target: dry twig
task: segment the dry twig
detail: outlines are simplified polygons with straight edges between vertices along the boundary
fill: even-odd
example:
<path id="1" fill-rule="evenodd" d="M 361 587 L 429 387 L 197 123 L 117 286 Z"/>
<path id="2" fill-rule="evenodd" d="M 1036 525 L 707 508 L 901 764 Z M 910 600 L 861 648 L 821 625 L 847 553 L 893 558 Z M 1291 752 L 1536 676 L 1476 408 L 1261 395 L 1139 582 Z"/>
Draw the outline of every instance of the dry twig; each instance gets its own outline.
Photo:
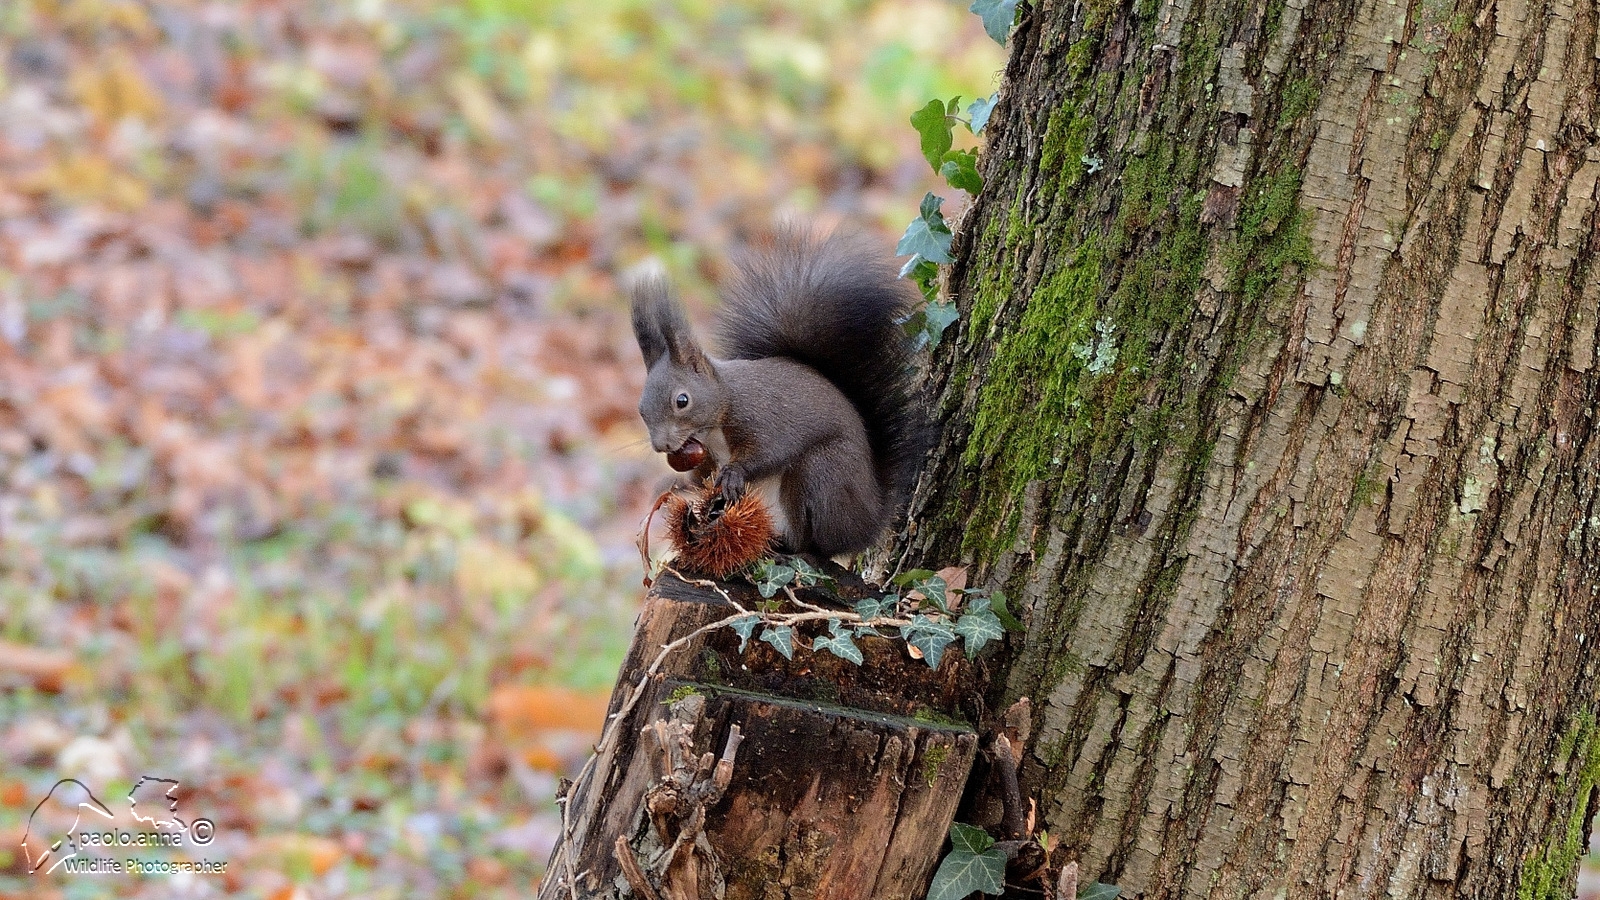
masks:
<path id="1" fill-rule="evenodd" d="M 613 852 L 621 867 L 624 875 L 635 893 L 645 900 L 662 900 L 639 864 L 626 837 L 619 836 L 614 844 Z"/>

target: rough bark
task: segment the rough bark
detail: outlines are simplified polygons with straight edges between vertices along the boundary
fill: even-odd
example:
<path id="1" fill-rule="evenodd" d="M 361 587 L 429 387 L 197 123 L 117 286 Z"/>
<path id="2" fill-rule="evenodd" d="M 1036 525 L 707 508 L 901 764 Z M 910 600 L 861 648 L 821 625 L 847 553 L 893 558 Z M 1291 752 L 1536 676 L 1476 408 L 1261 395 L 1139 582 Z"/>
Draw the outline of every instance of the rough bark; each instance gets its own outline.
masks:
<path id="1" fill-rule="evenodd" d="M 913 503 L 914 528 L 895 550 L 916 564 L 964 562 L 1020 600 L 1030 628 L 1014 645 L 1000 700 L 1030 695 L 1036 719 L 1024 780 L 1082 872 L 1139 897 L 1570 897 L 1600 778 L 1594 639 L 1600 628 L 1600 474 L 1597 229 L 1597 7 L 1594 0 L 1426 0 L 1043 2 L 1023 14 L 983 156 L 984 191 L 959 226 L 949 287 L 963 315 L 934 362 L 945 435 Z"/>
<path id="2" fill-rule="evenodd" d="M 687 805 L 677 802 L 684 789 L 662 789 L 665 752 L 649 732 L 674 717 L 684 723 L 685 760 L 722 752 L 734 725 L 743 733 L 724 794 L 703 805 L 703 852 L 694 877 L 676 879 L 678 892 L 656 885 L 665 900 L 738 900 L 920 898 L 939 856 L 977 749 L 973 667 L 957 653 L 947 653 L 937 671 L 906 655 L 903 643 L 867 636 L 857 642 L 866 659 L 859 668 L 830 654 L 796 647 L 792 661 L 757 639 L 741 650 L 739 637 L 727 626 L 709 631 L 671 654 L 653 676 L 645 675 L 662 647 L 735 613 L 717 594 L 667 576 L 650 590 L 611 702 L 614 715 L 641 680 L 646 692 L 619 725 L 619 741 L 596 761 L 595 775 L 572 790 L 568 811 L 573 840 L 555 850 L 540 898 L 568 898 L 565 854 L 572 853 L 580 898 L 611 898 L 644 892 L 623 889 L 626 847 L 638 863 L 637 882 L 666 845 L 659 833 L 679 834 Z M 747 608 L 757 608 L 761 599 L 747 586 L 725 586 Z M 666 829 L 654 827 L 651 816 L 675 818 Z M 680 701 L 693 696 L 694 710 L 686 716 Z"/>

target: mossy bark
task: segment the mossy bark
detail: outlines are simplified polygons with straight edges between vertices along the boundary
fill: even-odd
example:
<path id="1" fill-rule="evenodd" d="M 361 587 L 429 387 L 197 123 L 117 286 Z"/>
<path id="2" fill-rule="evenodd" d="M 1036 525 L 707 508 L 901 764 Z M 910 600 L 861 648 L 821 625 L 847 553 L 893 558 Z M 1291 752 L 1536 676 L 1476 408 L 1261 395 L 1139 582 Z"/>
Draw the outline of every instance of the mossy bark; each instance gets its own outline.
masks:
<path id="1" fill-rule="evenodd" d="M 983 155 L 984 190 L 959 225 L 949 288 L 963 315 L 936 356 L 933 377 L 945 433 L 913 502 L 912 527 L 894 549 L 905 564 L 972 563 L 980 580 L 1016 596 L 1029 627 L 1013 644 L 992 709 L 1027 694 L 1037 719 L 1024 773 L 1046 825 L 1090 875 L 1140 897 L 1568 897 L 1599 789 L 1595 639 L 1600 630 L 1600 540 L 1597 334 L 1600 45 L 1595 1 L 1193 0 L 1041 2 L 1024 11 Z"/>

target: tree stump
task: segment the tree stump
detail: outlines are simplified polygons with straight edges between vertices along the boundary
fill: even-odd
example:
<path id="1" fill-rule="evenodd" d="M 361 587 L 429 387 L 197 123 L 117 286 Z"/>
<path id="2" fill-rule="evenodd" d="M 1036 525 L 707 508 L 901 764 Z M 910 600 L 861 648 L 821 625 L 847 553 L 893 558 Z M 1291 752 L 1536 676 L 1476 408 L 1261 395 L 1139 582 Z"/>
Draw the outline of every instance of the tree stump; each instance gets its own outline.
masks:
<path id="1" fill-rule="evenodd" d="M 770 898 L 921 898 L 947 834 L 977 750 L 978 698 L 972 665 L 957 651 L 947 652 L 937 670 L 910 656 L 902 640 L 861 636 L 862 666 L 796 644 L 791 660 L 763 641 L 751 639 L 741 651 L 739 635 L 725 627 L 709 630 L 668 655 L 653 675 L 646 674 L 664 646 L 738 612 L 716 591 L 664 575 L 650 590 L 610 705 L 617 734 L 566 797 L 566 834 L 553 852 L 540 898 L 658 897 L 667 900 Z M 748 610 L 762 601 L 749 586 L 724 585 L 725 592 Z M 644 682 L 638 702 L 624 712 L 627 698 Z M 717 754 L 733 757 L 731 766 L 717 764 Z"/>

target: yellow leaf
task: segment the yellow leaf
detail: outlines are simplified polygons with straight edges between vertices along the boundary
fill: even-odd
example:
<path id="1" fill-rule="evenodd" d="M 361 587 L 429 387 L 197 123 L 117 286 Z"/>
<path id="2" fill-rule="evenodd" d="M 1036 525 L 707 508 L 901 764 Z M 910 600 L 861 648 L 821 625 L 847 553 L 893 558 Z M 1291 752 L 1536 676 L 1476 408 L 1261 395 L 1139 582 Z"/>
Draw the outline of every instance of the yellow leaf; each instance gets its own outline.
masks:
<path id="1" fill-rule="evenodd" d="M 339 844 L 330 839 L 309 834 L 287 833 L 264 836 L 257 844 L 254 855 L 264 857 L 280 870 L 304 870 L 317 877 L 324 875 L 340 860 L 343 851 Z"/>
<path id="2" fill-rule="evenodd" d="M 58 22 L 66 28 L 101 35 L 109 28 L 121 28 L 135 37 L 146 38 L 156 37 L 156 29 L 142 6 L 135 0 L 35 0 L 36 14 L 49 21 Z"/>
<path id="3" fill-rule="evenodd" d="M 554 510 L 546 510 L 542 520 L 542 536 L 552 545 L 565 577 L 583 580 L 598 578 L 603 570 L 603 557 L 600 547 L 591 534 L 575 521 Z"/>
<path id="4" fill-rule="evenodd" d="M 507 594 L 520 595 L 532 594 L 538 587 L 541 580 L 538 573 L 530 563 L 521 556 L 497 544 L 477 538 L 468 538 L 460 547 L 456 572 L 456 585 L 465 596 L 492 598 Z"/>
<path id="5" fill-rule="evenodd" d="M 19 187 L 27 192 L 49 195 L 64 203 L 100 202 L 118 208 L 132 211 L 143 207 L 149 200 L 149 188 L 141 181 L 116 169 L 102 156 L 81 152 L 53 162 L 45 168 L 19 180 Z"/>
<path id="6" fill-rule="evenodd" d="M 466 536 L 472 532 L 474 517 L 472 508 L 463 502 L 430 496 L 422 496 L 408 502 L 405 507 L 405 519 L 413 528 L 435 528 L 455 536 Z"/>
<path id="7" fill-rule="evenodd" d="M 477 139 L 486 143 L 496 143 L 503 129 L 504 117 L 498 105 L 480 80 L 466 72 L 458 72 L 450 81 L 449 90 L 459 107 L 462 115 Z"/>
<path id="8" fill-rule="evenodd" d="M 132 58 L 126 51 L 117 48 L 100 60 L 100 65 L 81 68 L 72 73 L 68 83 L 78 102 L 102 124 L 111 125 L 128 116 L 150 121 L 156 119 L 162 112 L 163 104 L 160 96 L 145 79 Z"/>

